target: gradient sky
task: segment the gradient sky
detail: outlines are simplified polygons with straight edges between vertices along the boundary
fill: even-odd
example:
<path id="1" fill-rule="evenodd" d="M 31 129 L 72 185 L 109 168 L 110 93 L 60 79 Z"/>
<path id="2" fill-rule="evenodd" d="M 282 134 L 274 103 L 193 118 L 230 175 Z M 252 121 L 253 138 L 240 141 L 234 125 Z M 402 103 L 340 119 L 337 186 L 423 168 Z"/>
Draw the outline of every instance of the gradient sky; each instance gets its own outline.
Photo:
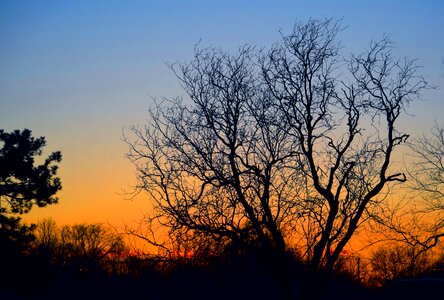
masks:
<path id="1" fill-rule="evenodd" d="M 339 37 L 347 52 L 358 52 L 364 50 L 372 39 L 379 39 L 385 32 L 395 41 L 398 55 L 418 58 L 424 75 L 437 89 L 425 92 L 422 102 L 411 105 L 410 111 L 415 117 L 403 120 L 402 127 L 414 135 L 425 132 L 436 122 L 443 124 L 444 97 L 444 0 L 416 1 L 403 0 L 367 1 L 255 1 L 251 0 L 223 1 L 198 0 L 178 1 L 120 1 L 104 0 L 40 1 L 1 0 L 0 5 L 0 128 L 7 130 L 30 128 L 35 136 L 45 136 L 48 142 L 47 151 L 62 150 L 63 158 L 59 172 L 64 189 L 59 193 L 60 204 L 44 208 L 34 208 L 25 219 L 31 221 L 50 216 L 60 224 L 79 222 L 107 222 L 115 224 L 137 220 L 148 210 L 148 202 L 141 197 L 125 202 L 122 192 L 134 183 L 135 178 L 131 164 L 123 157 L 127 146 L 121 141 L 122 129 L 132 124 L 143 124 L 153 96 L 179 96 L 183 94 L 165 62 L 183 61 L 191 58 L 194 45 L 201 40 L 203 46 L 216 46 L 230 50 L 246 43 L 267 46 L 279 39 L 279 30 L 290 31 L 295 21 L 325 17 L 342 18 L 347 28 Z"/>

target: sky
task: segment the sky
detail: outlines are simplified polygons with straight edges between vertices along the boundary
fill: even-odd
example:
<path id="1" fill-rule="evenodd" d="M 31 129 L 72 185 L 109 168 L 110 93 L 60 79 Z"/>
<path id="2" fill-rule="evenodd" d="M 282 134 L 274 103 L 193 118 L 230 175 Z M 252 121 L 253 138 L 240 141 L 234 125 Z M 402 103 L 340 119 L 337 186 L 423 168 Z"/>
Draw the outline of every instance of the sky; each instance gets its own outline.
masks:
<path id="1" fill-rule="evenodd" d="M 34 209 L 24 218 L 31 223 L 50 216 L 59 224 L 103 222 L 118 225 L 138 221 L 149 209 L 149 202 L 143 195 L 129 201 L 126 193 L 136 181 L 132 164 L 124 157 L 127 147 L 122 141 L 122 133 L 132 124 L 144 124 L 153 97 L 171 97 L 184 95 L 178 82 L 165 63 L 190 61 L 195 44 L 233 50 L 246 43 L 265 47 L 279 40 L 279 31 L 289 32 L 296 21 L 305 21 L 311 18 L 330 18 L 341 19 L 346 28 L 338 37 L 346 53 L 364 51 L 372 39 L 378 39 L 387 33 L 396 44 L 396 54 L 418 59 L 425 77 L 436 89 L 426 91 L 421 100 L 410 107 L 409 112 L 412 116 L 402 121 L 403 129 L 415 135 L 425 132 L 436 122 L 443 124 L 444 98 L 444 0 L 418 1 L 401 0 L 345 1 L 286 1 L 282 0 L 268 1 L 257 0 L 219 1 L 204 0 L 168 1 L 59 0 L 47 1 L 1 0 L 0 5 L 0 128 L 9 131 L 27 128 L 32 130 L 34 136 L 45 136 L 47 141 L 46 154 L 59 149 L 64 157 L 58 172 L 64 188 L 58 193 L 60 204 Z"/>

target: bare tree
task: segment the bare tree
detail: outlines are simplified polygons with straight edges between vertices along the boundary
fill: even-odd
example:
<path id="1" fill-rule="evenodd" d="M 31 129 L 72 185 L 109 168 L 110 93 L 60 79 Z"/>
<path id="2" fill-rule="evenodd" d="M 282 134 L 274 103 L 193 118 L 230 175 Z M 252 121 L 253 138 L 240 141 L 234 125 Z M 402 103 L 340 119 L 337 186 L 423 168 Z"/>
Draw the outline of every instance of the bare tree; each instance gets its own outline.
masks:
<path id="1" fill-rule="evenodd" d="M 385 284 L 387 280 L 405 277 L 412 277 L 417 276 L 425 271 L 431 264 L 430 258 L 426 253 L 422 252 L 419 256 L 417 249 L 402 244 L 398 244 L 389 244 L 378 248 L 372 252 L 370 260 L 370 273 L 369 284 L 380 286 Z"/>
<path id="2" fill-rule="evenodd" d="M 138 173 L 138 191 L 144 190 L 149 193 L 154 204 L 153 218 L 172 230 L 202 232 L 218 240 L 243 243 L 254 236 L 264 245 L 270 245 L 283 252 L 289 243 L 283 232 L 302 231 L 309 239 L 305 245 L 309 262 L 315 269 L 324 268 L 331 270 L 344 248 L 360 225 L 371 217 L 374 210 L 383 199 L 390 183 L 406 181 L 405 174 L 391 171 L 393 154 L 397 146 L 405 142 L 407 134 L 398 131 L 396 126 L 399 117 L 408 105 L 428 84 L 418 75 L 415 61 L 394 59 L 391 43 L 387 38 L 371 44 L 368 52 L 343 60 L 336 37 L 341 28 L 339 23 L 328 20 L 311 20 L 306 23 L 297 23 L 290 35 L 282 35 L 282 41 L 267 51 L 254 52 L 254 47 L 244 46 L 234 56 L 215 48 L 196 49 L 194 60 L 188 63 L 171 66 L 187 95 L 187 99 L 162 99 L 151 112 L 149 123 L 145 128 L 131 127 L 136 140 L 125 139 L 130 147 L 128 157 L 135 163 Z"/>
<path id="3" fill-rule="evenodd" d="M 406 176 L 402 173 L 390 171 L 393 154 L 397 146 L 405 142 L 408 135 L 397 130 L 397 120 L 406 107 L 427 85 L 423 78 L 417 75 L 417 67 L 414 61 L 393 59 L 391 42 L 386 38 L 372 44 L 366 53 L 353 57 L 347 62 L 351 77 L 340 81 L 335 71 L 340 60 L 338 55 L 339 47 L 335 41 L 336 35 L 340 29 L 336 23 L 312 20 L 305 24 L 297 24 L 292 34 L 283 38 L 283 45 L 276 46 L 262 59 L 262 69 L 266 83 L 278 103 L 295 144 L 299 145 L 304 174 L 309 180 L 306 200 L 300 203 L 301 209 L 306 212 L 309 224 L 314 223 L 315 234 L 311 265 L 331 269 L 360 224 L 371 216 L 373 207 L 381 200 L 379 196 L 390 182 L 406 182 Z"/>
<path id="4" fill-rule="evenodd" d="M 418 160 L 412 173 L 413 181 L 411 188 L 415 191 L 419 192 L 421 202 L 419 214 L 424 215 L 429 222 L 427 227 L 420 226 L 429 234 L 424 240 L 418 241 L 425 249 L 429 249 L 437 245 L 439 241 L 444 235 L 444 128 L 437 124 L 431 129 L 431 135 L 423 135 L 410 144 L 411 149 L 413 150 Z"/>
<path id="5" fill-rule="evenodd" d="M 36 238 L 35 243 L 37 250 L 39 254 L 44 256 L 49 260 L 55 260 L 60 244 L 60 231 L 56 223 L 53 219 L 44 219 L 36 223 L 35 234 Z"/>
<path id="6" fill-rule="evenodd" d="M 426 211 L 431 212 L 437 211 L 442 214 L 440 219 L 443 223 L 444 219 L 442 213 L 444 213 L 444 127 L 437 124 L 431 129 L 431 135 L 424 135 L 418 138 L 410 144 L 411 149 L 413 150 L 417 160 L 415 167 L 411 174 L 413 181 L 411 187 L 413 190 L 421 192 L 421 197 Z M 444 224 L 441 223 L 441 228 Z"/>
<path id="7" fill-rule="evenodd" d="M 160 219 L 162 224 L 174 231 L 181 231 L 183 235 L 190 230 L 212 236 L 216 240 L 241 244 L 254 236 L 264 245 L 273 246 L 281 251 L 285 250 L 285 241 L 279 226 L 289 218 L 294 196 L 297 190 L 294 171 L 288 167 L 295 164 L 293 148 L 285 127 L 280 126 L 280 113 L 273 105 L 272 95 L 263 90 L 253 60 L 253 47 L 244 46 L 233 56 L 215 48 L 196 49 L 194 60 L 188 63 L 171 66 L 191 102 L 187 104 L 181 99 L 162 99 L 150 113 L 150 124 L 143 129 L 132 127 L 136 141 L 126 140 L 130 146 L 129 158 L 136 164 L 139 176 L 139 189 L 147 191 L 155 205 L 154 218 Z"/>
<path id="8" fill-rule="evenodd" d="M 109 255 L 121 253 L 124 249 L 125 245 L 122 237 L 100 224 L 78 224 L 76 225 L 66 225 L 61 229 L 60 238 L 62 255 L 66 262 L 77 268 L 84 270 L 90 270 L 99 267 Z"/>
<path id="9" fill-rule="evenodd" d="M 53 219 L 44 219 L 38 222 L 37 221 L 36 230 L 36 237 L 38 241 L 39 244 L 44 246 L 45 247 L 50 248 L 54 248 L 58 242 L 59 240 L 59 231 L 58 227 L 56 223 Z"/>
<path id="10" fill-rule="evenodd" d="M 407 187 L 409 194 L 408 203 L 391 209 L 385 210 L 389 212 L 381 222 L 383 229 L 390 229 L 385 235 L 387 239 L 394 240 L 401 242 L 408 246 L 415 248 L 418 256 L 436 247 L 444 236 L 444 128 L 437 124 L 431 129 L 431 134 L 418 137 L 409 144 L 412 154 L 413 161 L 409 168 L 410 183 Z"/>

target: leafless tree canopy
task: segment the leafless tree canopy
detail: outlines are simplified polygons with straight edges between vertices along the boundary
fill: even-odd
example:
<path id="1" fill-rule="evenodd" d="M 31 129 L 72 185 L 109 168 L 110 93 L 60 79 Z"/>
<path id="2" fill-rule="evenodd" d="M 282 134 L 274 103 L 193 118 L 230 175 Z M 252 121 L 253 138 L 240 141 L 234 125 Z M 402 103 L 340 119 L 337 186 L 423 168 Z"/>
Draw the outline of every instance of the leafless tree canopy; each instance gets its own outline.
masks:
<path id="1" fill-rule="evenodd" d="M 122 236 L 116 234 L 109 229 L 99 224 L 77 224 L 72 226 L 67 225 L 63 227 L 60 232 L 61 252 L 62 250 L 64 259 L 78 265 L 78 267 L 87 269 L 99 265 L 102 260 L 110 255 L 119 253 L 124 250 L 124 244 Z"/>
<path id="2" fill-rule="evenodd" d="M 369 218 L 391 182 L 404 182 L 407 176 L 392 169 L 392 156 L 398 146 L 406 141 L 408 135 L 396 129 L 398 118 L 411 101 L 418 97 L 427 84 L 417 73 L 416 61 L 396 59 L 392 53 L 392 45 L 388 38 L 372 43 L 366 52 L 346 58 L 342 56 L 336 37 L 341 30 L 340 24 L 330 20 L 310 20 L 306 23 L 297 23 L 289 35 L 282 34 L 282 40 L 267 50 L 257 51 L 253 46 L 243 46 L 234 55 L 215 48 L 196 49 L 194 59 L 189 62 L 171 66 L 186 94 L 185 98 L 158 100 L 150 112 L 149 122 L 144 128 L 132 127 L 132 136 L 125 138 L 130 148 L 128 156 L 138 169 L 138 191 L 147 191 L 155 208 L 150 217 L 173 231 L 204 233 L 223 243 L 245 243 L 253 238 L 263 244 L 283 252 L 290 243 L 290 233 L 304 237 L 306 258 L 314 267 L 331 269 L 360 224 Z"/>
<path id="3" fill-rule="evenodd" d="M 422 196 L 425 202 L 424 204 L 426 211 L 435 211 L 444 212 L 444 127 L 437 124 L 431 129 L 431 134 L 422 136 L 418 138 L 410 144 L 411 149 L 413 150 L 418 161 L 411 175 L 413 180 L 411 187 L 416 191 L 425 192 Z"/>
<path id="4" fill-rule="evenodd" d="M 187 105 L 180 99 L 163 99 L 151 112 L 151 123 L 143 129 L 132 127 L 137 139 L 130 143 L 131 149 L 129 156 L 138 166 L 140 187 L 149 192 L 156 203 L 156 212 L 160 217 L 169 216 L 164 220 L 174 231 L 182 229 L 200 231 L 212 235 L 217 239 L 227 239 L 234 242 L 243 242 L 255 235 L 264 243 L 271 241 L 279 248 L 284 249 L 284 241 L 279 226 L 288 219 L 298 189 L 297 180 L 288 180 L 295 176 L 296 156 L 296 146 L 281 123 L 280 113 L 274 104 L 272 95 L 261 85 L 258 71 L 253 60 L 253 48 L 243 46 L 236 55 L 230 55 L 219 50 L 211 48 L 196 51 L 195 59 L 189 63 L 172 67 L 192 103 Z"/>
<path id="5" fill-rule="evenodd" d="M 410 182 L 407 188 L 410 195 L 407 199 L 409 203 L 389 210 L 390 214 L 386 214 L 382 221 L 383 229 L 388 229 L 386 236 L 387 239 L 398 241 L 412 248 L 419 255 L 439 245 L 440 240 L 444 237 L 444 130 L 441 125 L 436 124 L 432 129 L 430 133 L 420 136 L 409 143 L 414 161 L 409 167 L 409 174 Z"/>

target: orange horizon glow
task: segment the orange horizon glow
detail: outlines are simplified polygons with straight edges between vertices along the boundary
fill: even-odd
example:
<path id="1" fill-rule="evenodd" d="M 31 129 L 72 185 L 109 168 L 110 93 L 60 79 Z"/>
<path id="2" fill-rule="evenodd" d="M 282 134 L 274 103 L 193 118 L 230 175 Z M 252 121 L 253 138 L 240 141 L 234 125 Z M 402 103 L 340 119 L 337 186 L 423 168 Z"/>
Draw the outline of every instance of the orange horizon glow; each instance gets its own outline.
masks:
<path id="1" fill-rule="evenodd" d="M 186 61 L 192 59 L 194 46 L 201 41 L 202 47 L 211 46 L 229 51 L 236 51 L 240 45 L 247 44 L 269 47 L 279 39 L 279 29 L 289 32 L 296 21 L 328 17 L 343 19 L 343 25 L 347 27 L 338 38 L 346 53 L 363 51 L 372 39 L 378 40 L 386 32 L 396 43 L 396 55 L 417 58 L 423 74 L 436 89 L 427 90 L 419 101 L 413 102 L 407 110 L 413 115 L 400 120 L 401 129 L 414 136 L 428 132 L 435 122 L 443 123 L 443 107 L 444 65 L 442 61 L 444 45 L 444 19 L 442 15 L 444 3 L 419 3 L 360 1 L 339 3 L 325 0 L 316 2 L 282 1 L 275 3 L 264 1 L 195 1 L 196 6 L 182 1 L 130 1 L 124 4 L 110 3 L 106 1 L 40 1 L 0 1 L 0 127 L 6 131 L 28 128 L 35 137 L 45 136 L 47 143 L 43 156 L 60 149 L 63 157 L 58 173 L 63 187 L 57 195 L 60 203 L 40 208 L 34 206 L 29 213 L 21 216 L 25 222 L 34 223 L 50 217 L 60 226 L 84 223 L 100 223 L 120 227 L 139 223 L 150 210 L 151 205 L 148 196 L 142 193 L 130 201 L 125 193 L 136 183 L 134 167 L 124 156 L 128 146 L 121 140 L 123 131 L 132 124 L 145 125 L 149 107 L 153 105 L 153 98 L 184 96 L 180 83 L 164 62 Z M 404 160 L 400 151 L 395 158 L 402 164 Z"/>

